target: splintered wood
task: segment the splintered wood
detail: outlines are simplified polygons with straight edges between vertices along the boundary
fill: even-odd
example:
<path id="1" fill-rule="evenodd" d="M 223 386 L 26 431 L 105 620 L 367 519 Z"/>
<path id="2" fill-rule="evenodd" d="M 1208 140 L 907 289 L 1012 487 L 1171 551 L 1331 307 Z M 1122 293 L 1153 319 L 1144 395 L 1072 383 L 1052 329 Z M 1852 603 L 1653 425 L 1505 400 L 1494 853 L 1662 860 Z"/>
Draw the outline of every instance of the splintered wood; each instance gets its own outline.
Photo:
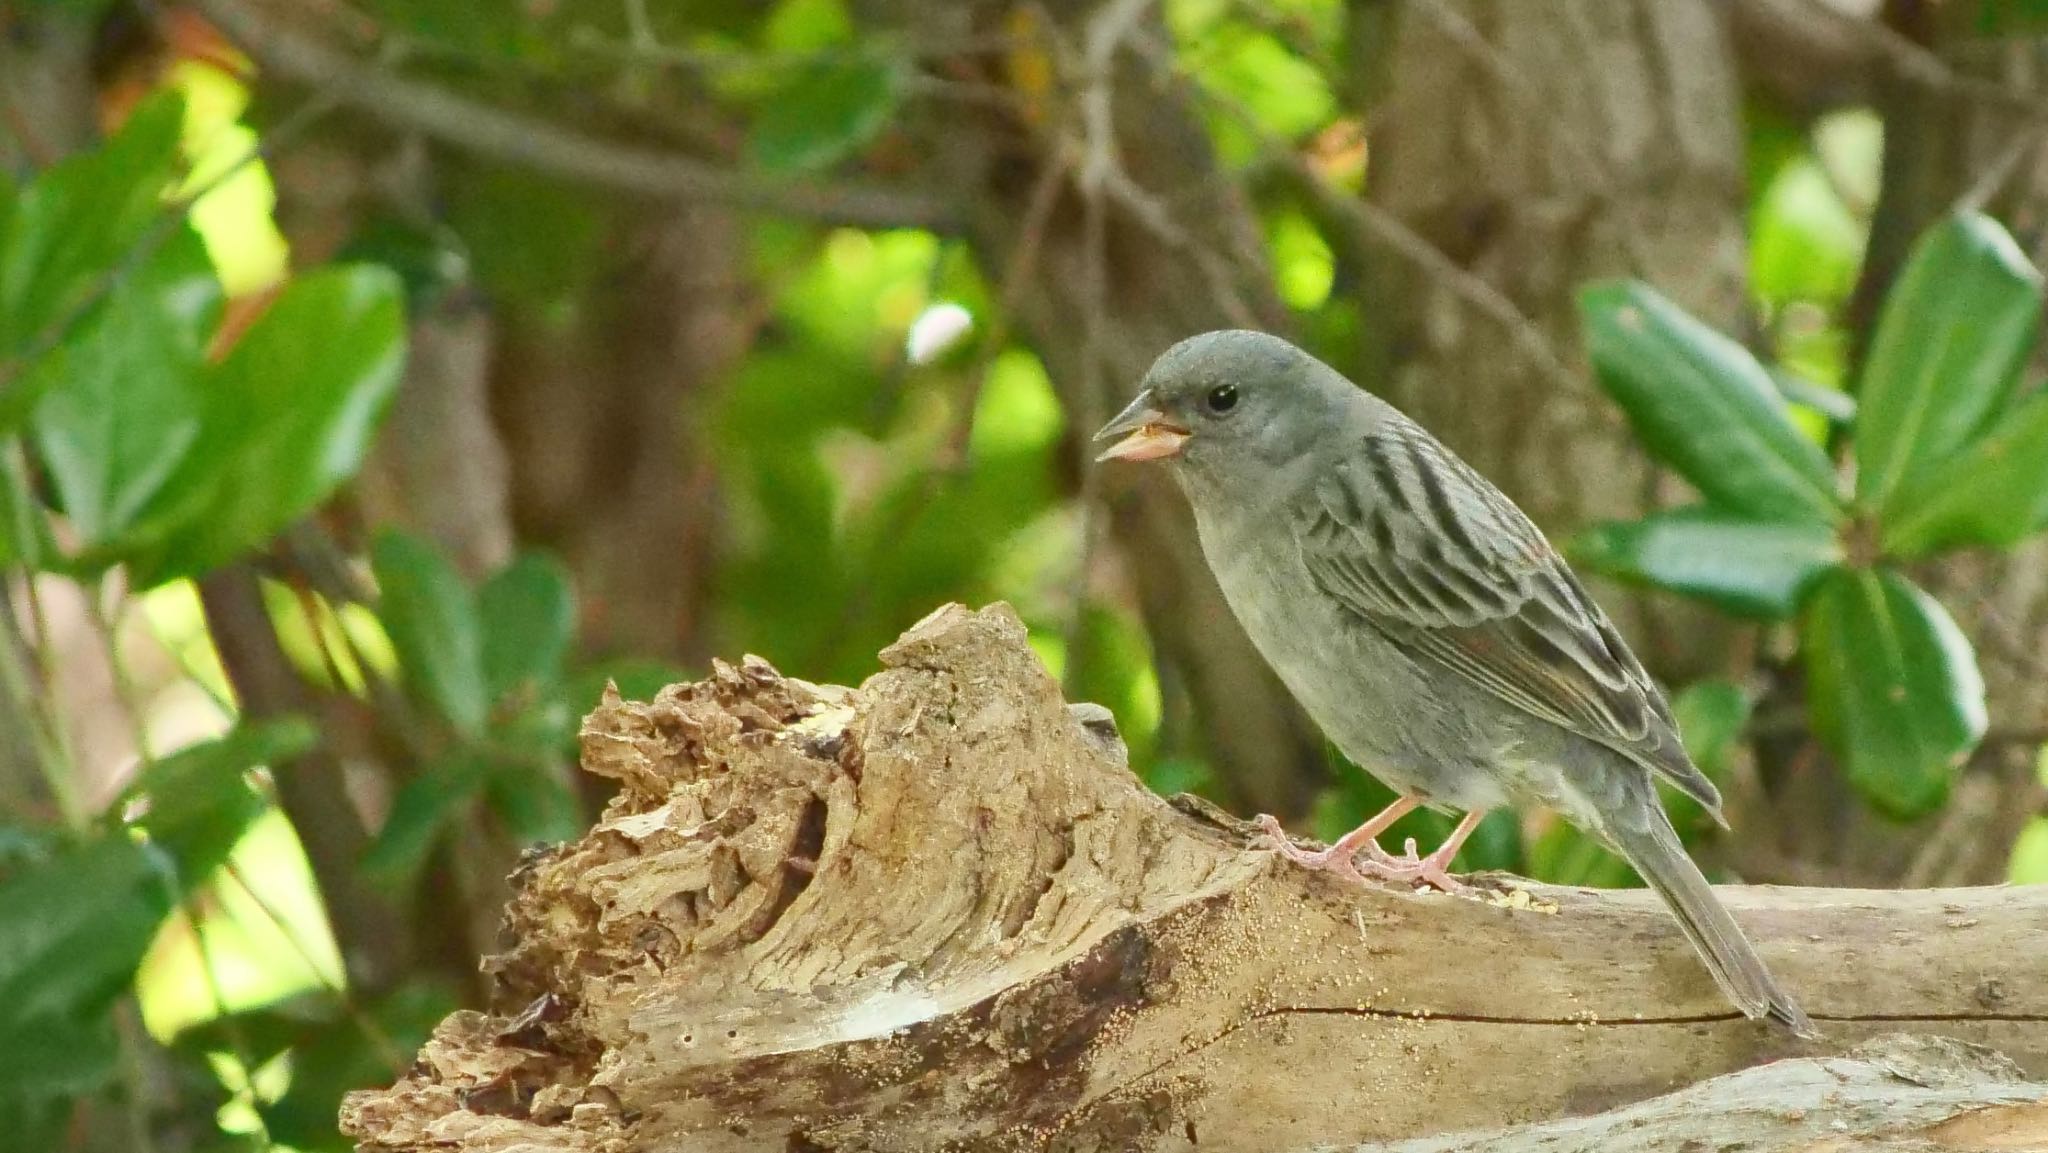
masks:
<path id="1" fill-rule="evenodd" d="M 349 1097 L 342 1126 L 367 1149 L 504 1153 L 767 1150 L 1142 1149 L 1286 1150 L 1542 1121 L 1628 1104 L 1774 1057 L 1827 1054 L 1882 1032 L 1928 1031 L 1999 1048 L 2036 1080 L 2048 1069 L 2048 896 L 2019 889 L 1906 893 L 1730 889 L 1723 895 L 1829 1037 L 1810 1047 L 1728 1009 L 1654 898 L 1488 880 L 1469 898 L 1355 887 L 1274 862 L 1232 820 L 1155 798 L 1131 775 L 1101 710 L 1065 704 L 1008 607 L 940 609 L 882 653 L 883 671 L 857 690 L 805 684 L 753 658 L 638 704 L 608 693 L 583 726 L 583 769 L 619 781 L 621 791 L 589 834 L 524 863 L 506 917 L 507 951 L 484 962 L 497 987 L 492 1011 L 451 1014 L 398 1085 Z M 1980 1104 L 2028 1096 L 2009 1084 Z"/>

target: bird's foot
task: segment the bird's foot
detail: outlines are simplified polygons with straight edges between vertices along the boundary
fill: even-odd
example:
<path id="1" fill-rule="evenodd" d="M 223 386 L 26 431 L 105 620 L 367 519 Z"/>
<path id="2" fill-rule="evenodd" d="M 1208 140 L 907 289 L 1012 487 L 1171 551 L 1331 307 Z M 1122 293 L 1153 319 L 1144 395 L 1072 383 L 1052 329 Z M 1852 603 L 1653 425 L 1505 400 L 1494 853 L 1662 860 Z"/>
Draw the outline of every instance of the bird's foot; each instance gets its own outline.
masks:
<path id="1" fill-rule="evenodd" d="M 1368 869 L 1373 875 L 1406 884 L 1425 884 L 1446 893 L 1462 893 L 1470 890 L 1467 885 L 1447 871 L 1459 845 L 1449 842 L 1426 856 L 1418 856 L 1416 840 L 1408 838 L 1401 856 L 1389 854 L 1375 844 L 1368 849 Z"/>
<path id="2" fill-rule="evenodd" d="M 1348 880 L 1362 882 L 1364 877 L 1356 866 L 1355 859 L 1358 849 L 1341 841 L 1320 851 L 1305 850 L 1296 845 L 1286 833 L 1276 818 L 1269 814 L 1260 814 L 1255 821 L 1271 844 L 1271 848 L 1281 856 L 1302 867 L 1315 871 L 1329 872 Z"/>

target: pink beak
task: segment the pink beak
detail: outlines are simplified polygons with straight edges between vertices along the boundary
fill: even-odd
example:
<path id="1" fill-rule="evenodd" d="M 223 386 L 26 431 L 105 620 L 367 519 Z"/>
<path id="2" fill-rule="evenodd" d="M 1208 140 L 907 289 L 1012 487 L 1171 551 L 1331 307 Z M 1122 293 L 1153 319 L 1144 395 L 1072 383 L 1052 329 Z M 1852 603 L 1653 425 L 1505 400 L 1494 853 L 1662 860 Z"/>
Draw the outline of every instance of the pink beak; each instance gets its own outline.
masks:
<path id="1" fill-rule="evenodd" d="M 1118 441 L 1098 456 L 1097 461 L 1121 460 L 1137 462 L 1166 458 L 1176 455 L 1191 436 L 1190 430 L 1171 421 L 1156 407 L 1151 392 L 1141 392 L 1127 408 L 1095 435 L 1097 441 L 1120 436 Z"/>

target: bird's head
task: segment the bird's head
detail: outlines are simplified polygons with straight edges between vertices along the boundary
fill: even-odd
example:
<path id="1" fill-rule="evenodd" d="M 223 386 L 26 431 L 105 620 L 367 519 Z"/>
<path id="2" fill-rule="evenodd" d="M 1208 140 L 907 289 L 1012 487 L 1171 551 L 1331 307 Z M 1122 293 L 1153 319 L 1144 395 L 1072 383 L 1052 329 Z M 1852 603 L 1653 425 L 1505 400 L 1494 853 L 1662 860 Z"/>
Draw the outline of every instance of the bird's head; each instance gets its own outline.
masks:
<path id="1" fill-rule="evenodd" d="M 1224 330 L 1191 337 L 1171 347 L 1153 363 L 1132 403 L 1095 435 L 1098 441 L 1117 438 L 1098 460 L 1170 460 L 1186 478 L 1225 479 L 1241 470 L 1282 467 L 1303 457 L 1333 426 L 1346 423 L 1359 391 L 1333 369 L 1283 339 L 1254 331 Z"/>

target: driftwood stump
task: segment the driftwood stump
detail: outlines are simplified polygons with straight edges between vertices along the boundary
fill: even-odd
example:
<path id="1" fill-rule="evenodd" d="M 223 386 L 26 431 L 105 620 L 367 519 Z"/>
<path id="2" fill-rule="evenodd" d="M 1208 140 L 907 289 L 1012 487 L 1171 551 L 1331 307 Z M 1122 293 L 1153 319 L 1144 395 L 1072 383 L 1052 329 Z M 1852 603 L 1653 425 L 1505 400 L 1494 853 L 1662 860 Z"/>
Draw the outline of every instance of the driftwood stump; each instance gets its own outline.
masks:
<path id="1" fill-rule="evenodd" d="M 858 690 L 808 685 L 752 659 L 642 704 L 607 696 L 584 725 L 583 767 L 623 786 L 593 831 L 523 866 L 506 920 L 509 950 L 485 961 L 499 988 L 497 1015 L 451 1014 L 398 1086 L 350 1096 L 343 1127 L 368 1149 L 490 1151 L 1085 1149 L 1284 1150 L 1415 1138 L 1400 1149 L 1723 1149 L 1722 1134 L 1750 1149 L 2048 1149 L 2048 986 L 2048 891 L 2006 888 L 1905 892 L 1730 888 L 1722 895 L 1827 1036 L 1811 1046 L 1732 1012 L 1653 897 L 1484 878 L 1479 896 L 1353 887 L 1253 850 L 1240 822 L 1150 794 L 1123 766 L 1120 743 L 1099 710 L 1066 706 L 1007 607 L 937 611 L 882 654 L 884 670 Z"/>

